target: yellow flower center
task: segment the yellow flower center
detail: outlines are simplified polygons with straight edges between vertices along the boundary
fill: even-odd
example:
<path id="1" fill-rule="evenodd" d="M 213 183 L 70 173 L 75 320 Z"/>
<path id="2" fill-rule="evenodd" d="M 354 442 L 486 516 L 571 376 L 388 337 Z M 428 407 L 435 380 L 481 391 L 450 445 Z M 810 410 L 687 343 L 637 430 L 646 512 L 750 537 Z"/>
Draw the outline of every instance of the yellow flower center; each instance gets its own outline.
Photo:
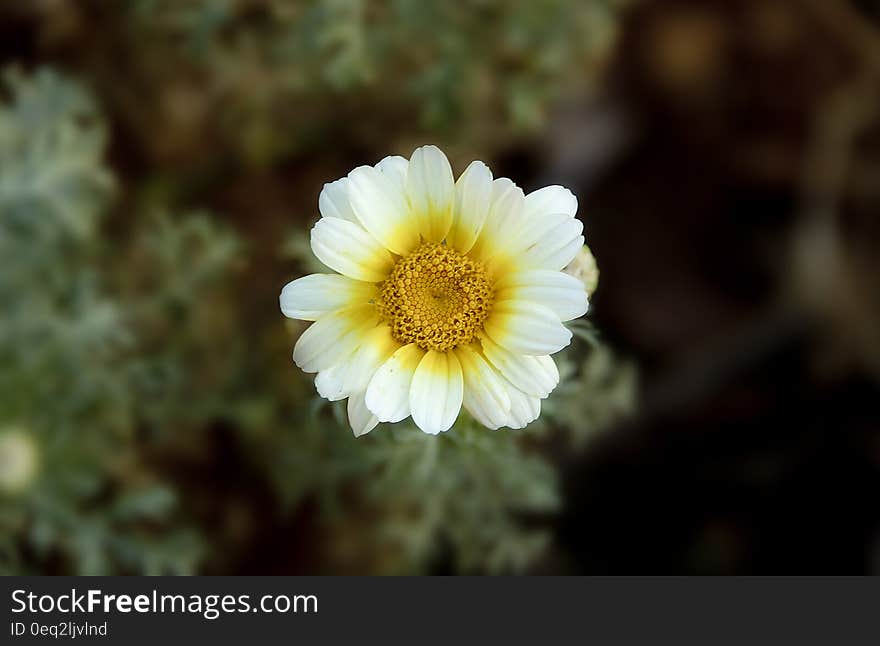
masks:
<path id="1" fill-rule="evenodd" d="M 424 242 L 407 256 L 398 260 L 387 279 L 382 284 L 377 306 L 379 313 L 391 326 L 393 338 L 404 344 L 413 343 L 426 350 L 444 351 L 471 342 L 490 312 L 493 299 L 492 285 L 483 264 L 467 257 L 440 243 Z"/>

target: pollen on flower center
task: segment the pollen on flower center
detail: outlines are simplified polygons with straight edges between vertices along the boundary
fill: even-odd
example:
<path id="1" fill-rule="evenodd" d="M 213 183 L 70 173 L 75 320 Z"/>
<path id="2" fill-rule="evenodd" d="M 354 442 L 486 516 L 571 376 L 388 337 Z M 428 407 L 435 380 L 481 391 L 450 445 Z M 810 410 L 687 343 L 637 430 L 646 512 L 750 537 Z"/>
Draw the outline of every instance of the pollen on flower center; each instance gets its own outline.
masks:
<path id="1" fill-rule="evenodd" d="M 394 338 L 403 344 L 414 343 L 426 350 L 445 351 L 472 341 L 488 315 L 492 306 L 493 290 L 483 264 L 459 253 L 443 244 L 426 242 L 417 247 L 413 252 L 397 261 L 388 278 L 382 283 L 377 308 L 380 314 L 390 325 Z"/>

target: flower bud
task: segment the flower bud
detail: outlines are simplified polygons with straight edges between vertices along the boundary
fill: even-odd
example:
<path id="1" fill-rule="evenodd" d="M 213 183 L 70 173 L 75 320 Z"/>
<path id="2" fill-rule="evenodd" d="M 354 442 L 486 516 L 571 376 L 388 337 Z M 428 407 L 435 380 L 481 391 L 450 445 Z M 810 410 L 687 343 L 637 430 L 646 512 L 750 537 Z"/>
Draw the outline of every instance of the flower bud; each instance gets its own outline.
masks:
<path id="1" fill-rule="evenodd" d="M 584 245 L 574 258 L 562 271 L 581 280 L 584 284 L 588 295 L 592 296 L 598 284 L 599 274 L 599 270 L 595 259 L 587 245 Z"/>

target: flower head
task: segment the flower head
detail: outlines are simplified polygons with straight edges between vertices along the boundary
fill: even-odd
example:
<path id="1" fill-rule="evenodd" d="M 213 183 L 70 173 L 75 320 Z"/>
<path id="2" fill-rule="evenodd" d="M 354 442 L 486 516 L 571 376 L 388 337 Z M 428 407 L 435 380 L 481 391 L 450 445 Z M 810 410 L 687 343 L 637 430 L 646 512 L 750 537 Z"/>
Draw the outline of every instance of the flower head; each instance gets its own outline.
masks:
<path id="1" fill-rule="evenodd" d="M 456 181 L 446 156 L 433 145 L 417 149 L 408 160 L 398 156 L 387 157 L 375 166 L 359 166 L 345 177 L 325 185 L 318 200 L 321 217 L 311 232 L 311 248 L 319 260 L 337 273 L 307 275 L 284 286 L 280 298 L 281 310 L 287 317 L 314 321 L 295 344 L 293 359 L 302 370 L 315 374 L 318 394 L 332 401 L 348 398 L 348 417 L 356 437 L 371 431 L 379 422 L 398 422 L 411 415 L 418 428 L 433 435 L 450 429 L 463 407 L 487 428 L 522 428 L 539 416 L 541 403 L 558 383 L 559 375 L 551 355 L 569 344 L 572 334 L 562 323 L 587 313 L 588 297 L 583 281 L 562 271 L 582 249 L 584 241 L 575 195 L 561 186 L 549 186 L 526 195 L 508 178 L 495 178 L 483 162 L 473 161 Z"/>

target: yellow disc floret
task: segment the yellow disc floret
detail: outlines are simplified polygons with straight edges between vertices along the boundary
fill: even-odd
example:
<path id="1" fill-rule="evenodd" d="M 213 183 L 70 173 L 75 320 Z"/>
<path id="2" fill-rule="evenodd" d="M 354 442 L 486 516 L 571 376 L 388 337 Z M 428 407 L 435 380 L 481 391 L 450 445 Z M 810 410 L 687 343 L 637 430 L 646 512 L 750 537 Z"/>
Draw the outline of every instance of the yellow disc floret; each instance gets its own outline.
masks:
<path id="1" fill-rule="evenodd" d="M 377 306 L 379 313 L 390 325 L 393 337 L 403 344 L 414 343 L 426 350 L 444 351 L 471 342 L 490 312 L 493 298 L 492 286 L 483 264 L 459 253 L 443 244 L 426 242 L 417 247 L 413 252 L 397 261 L 388 278 L 382 284 Z"/>

